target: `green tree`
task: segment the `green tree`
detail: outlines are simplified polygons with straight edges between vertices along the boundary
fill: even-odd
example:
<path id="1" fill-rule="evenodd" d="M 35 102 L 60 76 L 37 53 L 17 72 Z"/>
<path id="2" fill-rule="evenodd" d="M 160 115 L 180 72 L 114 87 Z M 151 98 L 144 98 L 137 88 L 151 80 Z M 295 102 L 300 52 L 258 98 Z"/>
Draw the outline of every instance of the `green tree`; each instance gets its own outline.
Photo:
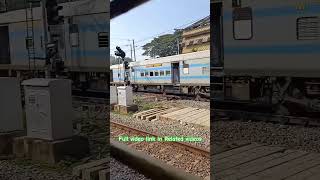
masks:
<path id="1" fill-rule="evenodd" d="M 178 54 L 178 43 L 177 41 L 181 42 L 182 38 L 182 31 L 178 30 L 177 30 L 172 34 L 166 34 L 153 39 L 152 41 L 148 43 L 143 46 L 143 50 L 146 51 L 141 55 L 148 56 L 155 58 L 156 56 L 163 57 L 170 56 Z"/>

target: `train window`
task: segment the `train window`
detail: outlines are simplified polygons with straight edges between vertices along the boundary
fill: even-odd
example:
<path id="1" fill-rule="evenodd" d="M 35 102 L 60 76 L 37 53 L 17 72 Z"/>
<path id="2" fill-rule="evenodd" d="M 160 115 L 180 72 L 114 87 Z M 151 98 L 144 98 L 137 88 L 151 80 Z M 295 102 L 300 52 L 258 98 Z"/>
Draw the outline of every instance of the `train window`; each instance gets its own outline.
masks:
<path id="1" fill-rule="evenodd" d="M 157 71 L 155 71 L 154 74 L 155 76 L 159 76 L 159 72 Z"/>
<path id="2" fill-rule="evenodd" d="M 252 39 L 253 35 L 253 29 L 252 12 L 252 8 L 248 7 L 243 7 L 245 8 L 235 8 L 233 11 L 233 35 L 235 40 L 248 40 Z"/>
<path id="3" fill-rule="evenodd" d="M 0 0 L 0 13 L 8 11 L 7 10 L 7 4 L 6 0 Z"/>
<path id="4" fill-rule="evenodd" d="M 141 74 L 141 77 L 144 77 L 145 73 L 144 75 L 144 72 L 141 72 L 140 76 Z"/>
<path id="5" fill-rule="evenodd" d="M 28 49 L 32 48 L 33 43 L 33 39 L 31 38 L 26 38 L 26 48 Z"/>
<path id="6" fill-rule="evenodd" d="M 79 28 L 77 24 L 71 24 L 69 28 L 70 36 L 70 45 L 73 47 L 79 47 L 79 40 L 80 42 L 79 38 L 80 40 L 79 35 Z"/>
<path id="7" fill-rule="evenodd" d="M 164 76 L 165 75 L 164 71 L 160 71 L 160 76 Z"/>
<path id="8" fill-rule="evenodd" d="M 185 74 L 189 74 L 189 64 L 186 64 L 184 61 L 183 64 L 183 73 Z"/>
<path id="9" fill-rule="evenodd" d="M 297 19 L 297 39 L 300 40 L 319 40 L 320 38 L 320 18 L 318 17 L 302 17 Z"/>
<path id="10" fill-rule="evenodd" d="M 232 5 L 233 9 L 235 7 L 241 7 L 241 0 L 232 0 Z"/>
<path id="11" fill-rule="evenodd" d="M 210 73 L 209 68 L 207 67 L 202 67 L 202 74 L 205 75 L 209 75 Z"/>
<path id="12" fill-rule="evenodd" d="M 183 73 L 185 74 L 189 74 L 189 68 L 183 68 Z"/>
<path id="13" fill-rule="evenodd" d="M 154 76 L 154 72 L 152 70 L 150 73 L 150 76 Z"/>
<path id="14" fill-rule="evenodd" d="M 166 76 L 167 76 L 171 75 L 171 71 L 167 70 L 166 72 Z"/>
<path id="15" fill-rule="evenodd" d="M 145 76 L 149 76 L 149 72 L 146 71 L 145 74 Z"/>
<path id="16" fill-rule="evenodd" d="M 99 33 L 98 34 L 98 39 L 99 47 L 109 47 L 109 36 L 107 32 L 101 32 Z"/>

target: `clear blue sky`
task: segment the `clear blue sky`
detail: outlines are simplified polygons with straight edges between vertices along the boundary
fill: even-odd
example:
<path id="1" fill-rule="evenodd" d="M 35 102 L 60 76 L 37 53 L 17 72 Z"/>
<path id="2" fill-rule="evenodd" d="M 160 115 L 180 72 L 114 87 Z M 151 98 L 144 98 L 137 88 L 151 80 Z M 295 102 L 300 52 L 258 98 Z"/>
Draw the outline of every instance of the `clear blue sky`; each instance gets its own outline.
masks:
<path id="1" fill-rule="evenodd" d="M 141 46 L 151 41 L 154 36 L 161 35 L 167 33 L 172 33 L 174 28 L 180 28 L 185 27 L 193 22 L 210 15 L 210 0 L 152 0 L 126 13 L 111 20 L 111 32 L 110 30 L 111 42 L 110 53 L 113 54 L 117 45 L 126 51 L 127 57 L 130 57 L 130 46 L 125 46 L 131 43 L 126 39 L 135 39 L 136 43 L 136 54 L 137 60 L 145 60 L 147 57 L 142 56 L 143 51 Z"/>

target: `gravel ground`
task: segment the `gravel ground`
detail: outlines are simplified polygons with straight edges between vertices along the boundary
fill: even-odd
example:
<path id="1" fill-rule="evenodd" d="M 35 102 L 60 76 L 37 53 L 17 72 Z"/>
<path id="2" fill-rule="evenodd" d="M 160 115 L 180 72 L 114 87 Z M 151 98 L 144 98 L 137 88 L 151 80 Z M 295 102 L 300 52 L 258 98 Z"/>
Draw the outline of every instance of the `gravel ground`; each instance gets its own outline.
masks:
<path id="1" fill-rule="evenodd" d="M 259 122 L 251 122 L 229 121 L 215 121 L 213 125 L 211 134 L 214 142 L 221 143 L 229 143 L 242 141 L 249 142 L 256 142 L 261 144 L 281 146 L 285 147 L 289 149 L 299 149 L 305 151 L 312 152 L 316 152 L 320 153 L 320 128 L 311 127 L 307 127 L 288 125 L 282 125 L 269 123 Z"/>
<path id="2" fill-rule="evenodd" d="M 187 124 L 189 125 L 183 125 L 178 122 L 172 121 L 166 121 L 160 120 L 152 121 L 140 120 L 133 118 L 130 116 L 120 115 L 115 113 L 111 113 L 111 120 L 117 122 L 125 124 L 135 128 L 144 130 L 148 132 L 152 132 L 163 136 L 180 136 L 191 137 L 189 136 L 201 137 L 203 141 L 201 142 L 195 142 L 196 145 L 209 149 L 210 145 L 210 129 L 195 125 Z"/>
<path id="3" fill-rule="evenodd" d="M 129 125 L 133 127 L 140 128 L 149 132 L 153 132 L 160 135 L 167 136 L 190 136 L 201 137 L 204 141 L 193 143 L 204 148 L 210 149 L 210 129 L 197 125 L 190 124 L 184 125 L 179 122 L 158 120 L 154 121 L 148 121 L 135 119 L 130 116 L 119 115 L 115 113 L 111 113 L 111 120 Z M 162 95 L 157 94 L 153 94 L 135 93 L 134 98 L 135 104 L 137 104 L 139 108 L 139 111 L 147 110 L 152 108 L 159 107 L 191 107 L 203 109 L 210 109 L 210 102 L 197 101 L 191 100 L 164 100 Z"/>
<path id="4" fill-rule="evenodd" d="M 76 119 L 74 122 L 75 125 L 79 135 L 86 137 L 89 141 L 90 151 L 90 159 L 93 160 L 100 159 L 108 157 L 109 153 L 108 147 L 109 131 L 109 123 L 107 123 L 107 119 L 109 119 L 109 113 L 107 113 L 105 107 L 101 105 L 95 105 L 97 109 L 91 110 L 84 110 L 83 111 L 81 107 L 75 107 Z M 76 106 L 80 106 L 78 105 L 73 105 Z"/>
<path id="5" fill-rule="evenodd" d="M 0 161 L 0 180 L 72 180 L 72 177 L 68 170 L 62 171 L 64 170 L 55 170 L 45 169 L 42 165 L 29 162 L 22 160 L 3 160 L 5 161 Z"/>
<path id="6" fill-rule="evenodd" d="M 148 178 L 129 167 L 116 160 L 112 158 L 111 159 L 110 164 L 112 164 L 111 168 L 110 169 L 110 179 L 113 180 L 149 180 Z"/>
<path id="7" fill-rule="evenodd" d="M 151 105 L 166 106 L 172 106 L 191 107 L 203 109 L 210 109 L 210 102 L 199 101 L 191 100 L 166 100 L 162 97 L 163 96 L 158 94 L 150 95 L 151 94 L 144 95 L 143 93 L 139 93 L 134 95 L 134 101 L 139 105 L 147 103 L 154 103 Z"/>
<path id="8" fill-rule="evenodd" d="M 191 100 L 172 100 L 170 101 L 161 101 L 160 104 L 165 105 L 175 106 L 177 105 L 179 106 L 190 107 L 204 109 L 210 109 L 210 102 L 195 101 Z"/>

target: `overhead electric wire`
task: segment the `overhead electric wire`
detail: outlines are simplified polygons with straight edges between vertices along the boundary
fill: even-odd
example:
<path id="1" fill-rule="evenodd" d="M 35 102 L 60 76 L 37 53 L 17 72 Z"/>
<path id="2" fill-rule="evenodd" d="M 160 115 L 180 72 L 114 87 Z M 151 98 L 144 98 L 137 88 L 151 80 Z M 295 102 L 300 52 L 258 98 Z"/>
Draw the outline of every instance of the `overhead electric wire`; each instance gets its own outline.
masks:
<path id="1" fill-rule="evenodd" d="M 140 45 L 137 45 L 135 46 L 136 50 L 144 49 L 143 48 L 144 45 L 141 45 L 141 41 L 142 42 L 159 37 L 159 36 L 164 35 L 169 32 L 171 32 L 175 30 L 180 29 L 183 27 L 185 27 L 193 24 L 198 22 L 203 19 L 205 18 L 199 18 L 201 19 L 194 20 L 190 22 L 170 29 L 161 33 L 156 34 L 152 36 L 150 36 L 146 38 L 144 38 L 140 40 L 136 41 L 136 44 L 140 43 Z M 131 39 L 119 38 L 112 38 L 111 36 L 111 39 L 128 40 L 128 41 Z M 124 49 L 123 51 L 127 52 L 125 53 L 132 51 L 129 49 Z M 173 42 L 167 42 L 169 43 L 165 43 L 167 44 L 171 44 Z M 175 38 L 179 37 L 179 35 L 176 35 Z M 121 45 L 124 46 L 129 46 L 127 45 Z M 207 17 L 206 15 L 205 19 Z"/>
<path id="2" fill-rule="evenodd" d="M 193 24 L 205 18 L 201 18 L 201 19 L 194 20 L 186 24 L 181 25 L 177 27 L 173 28 L 170 29 L 161 33 L 155 34 L 157 35 L 150 36 L 146 38 L 144 38 L 140 40 L 136 41 L 136 44 L 140 43 L 138 42 L 143 42 L 150 39 L 153 39 L 162 35 L 166 35 L 165 34 L 174 30 L 177 29 Z M 119 38 L 115 38 L 111 37 L 111 39 L 129 40 L 131 39 Z M 138 47 L 137 45 L 136 47 Z"/>
<path id="3" fill-rule="evenodd" d="M 141 40 L 136 41 L 136 43 L 142 42 L 153 38 L 158 37 L 167 33 L 168 32 L 170 32 L 174 30 L 179 29 L 186 26 L 193 24 L 205 18 L 201 18 L 201 19 L 194 20 L 186 24 L 184 24 L 180 26 L 173 28 L 170 29 L 161 33 L 159 33 L 155 35 L 151 36 L 147 38 L 145 38 Z"/>

